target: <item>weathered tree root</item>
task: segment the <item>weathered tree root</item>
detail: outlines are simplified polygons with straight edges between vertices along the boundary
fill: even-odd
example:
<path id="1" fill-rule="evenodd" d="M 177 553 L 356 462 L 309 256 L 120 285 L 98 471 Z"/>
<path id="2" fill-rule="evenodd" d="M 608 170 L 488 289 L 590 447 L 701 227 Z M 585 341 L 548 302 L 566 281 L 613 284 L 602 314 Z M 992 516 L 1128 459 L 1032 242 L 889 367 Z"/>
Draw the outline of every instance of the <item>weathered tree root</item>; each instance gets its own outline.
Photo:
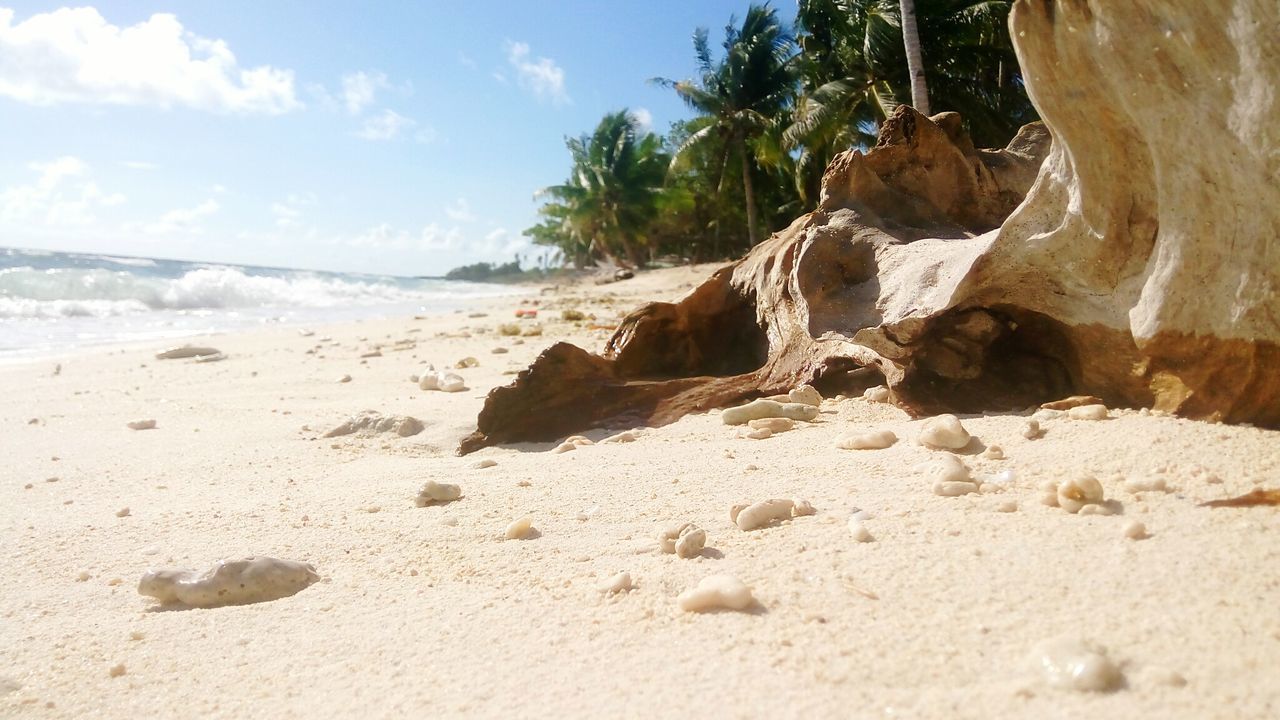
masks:
<path id="1" fill-rule="evenodd" d="M 812 382 L 829 393 L 888 383 L 893 401 L 913 414 L 1019 408 L 1079 392 L 1095 395 L 1114 406 L 1154 407 L 1194 418 L 1280 426 L 1280 191 L 1280 101 L 1247 88 L 1280 86 L 1280 46 L 1264 30 L 1280 23 L 1280 5 L 1256 0 L 1227 0 L 1239 22 L 1220 23 L 1223 10 L 1195 0 L 1144 0 L 1100 6 L 1068 0 L 1018 0 L 1010 21 L 1031 96 L 1048 125 L 1030 124 L 1002 151 L 974 150 L 954 113 L 927 118 L 903 106 L 885 123 L 875 149 L 842 153 L 827 168 L 819 207 L 719 271 L 678 303 L 651 303 L 629 314 L 599 357 L 561 343 L 546 352 L 511 385 L 493 390 L 461 452 L 503 442 L 553 439 L 591 427 L 665 424 L 687 414 Z"/>

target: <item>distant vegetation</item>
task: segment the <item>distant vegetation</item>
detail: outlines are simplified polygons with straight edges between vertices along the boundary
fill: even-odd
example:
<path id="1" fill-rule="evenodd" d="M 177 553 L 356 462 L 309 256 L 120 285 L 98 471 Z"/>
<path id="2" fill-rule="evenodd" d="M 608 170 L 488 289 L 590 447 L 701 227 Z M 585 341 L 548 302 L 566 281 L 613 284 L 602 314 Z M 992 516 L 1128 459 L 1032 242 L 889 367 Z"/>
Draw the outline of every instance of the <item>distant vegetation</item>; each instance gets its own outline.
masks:
<path id="1" fill-rule="evenodd" d="M 482 281 L 491 281 L 518 276 L 523 274 L 518 260 L 504 264 L 497 264 L 486 262 L 482 262 L 455 268 L 446 273 L 445 278 L 449 280 Z"/>
<path id="2" fill-rule="evenodd" d="M 564 262 L 580 268 L 601 260 L 637 267 L 662 254 L 700 262 L 736 256 L 817 204 L 821 176 L 830 160 L 842 150 L 873 146 L 878 126 L 901 103 L 911 103 L 912 90 L 902 31 L 900 0 L 799 0 L 794 27 L 788 29 L 769 5 L 751 5 L 741 23 L 731 17 L 719 50 L 713 52 L 707 30 L 699 27 L 692 36 L 697 76 L 682 81 L 655 77 L 653 82 L 672 89 L 696 114 L 692 120 L 674 123 L 663 136 L 648 131 L 626 109 L 606 115 L 593 132 L 566 140 L 572 165 L 567 181 L 540 190 L 542 221 L 524 232 L 534 243 L 556 249 Z M 1007 28 L 1009 1 L 914 0 L 919 51 L 923 65 L 928 104 L 932 112 L 959 111 L 977 146 L 1004 146 L 1020 126 L 1037 118 L 1026 94 Z"/>

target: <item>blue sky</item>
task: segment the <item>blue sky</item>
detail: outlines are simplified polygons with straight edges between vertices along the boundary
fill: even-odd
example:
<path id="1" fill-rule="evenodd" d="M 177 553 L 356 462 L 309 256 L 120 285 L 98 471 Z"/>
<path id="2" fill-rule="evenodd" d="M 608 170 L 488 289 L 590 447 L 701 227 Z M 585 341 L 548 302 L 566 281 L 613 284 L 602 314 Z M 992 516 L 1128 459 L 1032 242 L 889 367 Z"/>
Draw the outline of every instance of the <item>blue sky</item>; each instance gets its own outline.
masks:
<path id="1" fill-rule="evenodd" d="M 530 250 L 520 231 L 536 221 L 534 190 L 563 180 L 569 168 L 562 138 L 591 130 L 604 113 L 629 106 L 660 130 L 688 113 L 671 91 L 645 83 L 654 75 L 685 79 L 695 72 L 691 35 L 698 25 L 710 28 L 715 43 L 731 15 L 746 13 L 747 0 L 654 0 L 638 2 L 488 0 L 395 2 L 112 2 L 80 7 L 0 2 L 0 245 L 394 274 L 438 274 L 465 262 L 507 259 Z M 794 14 L 793 2 L 776 3 L 788 21 Z"/>

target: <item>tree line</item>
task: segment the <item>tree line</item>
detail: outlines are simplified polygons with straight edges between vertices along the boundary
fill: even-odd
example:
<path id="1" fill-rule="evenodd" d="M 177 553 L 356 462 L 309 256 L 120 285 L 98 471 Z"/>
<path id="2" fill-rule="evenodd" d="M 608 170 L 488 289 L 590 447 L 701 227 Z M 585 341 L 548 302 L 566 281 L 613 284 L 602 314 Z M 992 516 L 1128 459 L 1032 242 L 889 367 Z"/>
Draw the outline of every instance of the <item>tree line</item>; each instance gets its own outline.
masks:
<path id="1" fill-rule="evenodd" d="M 580 268 L 601 260 L 638 268 L 659 255 L 700 262 L 736 256 L 817 204 L 822 174 L 837 152 L 874 145 L 878 128 L 900 103 L 912 104 L 923 112 L 958 111 L 978 147 L 1002 147 L 1022 125 L 1038 118 L 1026 94 L 1007 28 L 1010 1 L 934 0 L 799 0 L 794 23 L 785 23 L 772 6 L 752 4 L 741 21 L 731 17 L 716 51 L 705 27 L 693 32 L 693 50 L 698 72 L 690 79 L 653 78 L 652 82 L 674 91 L 694 113 L 693 119 L 673 123 L 664 136 L 647 131 L 626 108 L 604 116 L 593 132 L 566 140 L 572 168 L 566 181 L 540 190 L 540 222 L 524 232 L 536 244 L 556 249 L 564 261 Z"/>

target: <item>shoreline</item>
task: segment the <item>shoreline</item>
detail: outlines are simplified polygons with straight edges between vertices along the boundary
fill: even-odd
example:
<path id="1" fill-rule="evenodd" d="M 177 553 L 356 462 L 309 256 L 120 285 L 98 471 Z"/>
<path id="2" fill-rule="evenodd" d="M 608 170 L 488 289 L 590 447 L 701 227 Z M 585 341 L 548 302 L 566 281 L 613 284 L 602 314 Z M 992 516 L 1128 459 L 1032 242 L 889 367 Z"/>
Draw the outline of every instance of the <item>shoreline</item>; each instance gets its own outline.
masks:
<path id="1" fill-rule="evenodd" d="M 965 450 L 957 455 L 977 476 L 1007 478 L 1001 491 L 944 498 L 932 492 L 927 467 L 941 455 L 914 442 L 922 424 L 896 408 L 858 398 L 825 400 L 815 421 L 764 440 L 737 439 L 716 412 L 690 416 L 663 428 L 637 428 L 635 442 L 595 444 L 556 454 L 555 443 L 517 444 L 456 457 L 456 441 L 472 429 L 485 395 L 558 339 L 597 351 L 608 332 L 558 319 L 571 306 L 608 324 L 646 299 L 675 300 L 712 271 L 713 266 L 647 272 L 615 285 L 564 285 L 445 315 L 310 326 L 312 337 L 279 326 L 209 338 L 229 359 L 212 363 L 154 359 L 166 341 L 73 356 L 56 378 L 45 363 L 0 364 L 0 416 L 9 460 L 0 471 L 0 540 L 12 559 L 0 598 L 0 715 L 121 719 L 167 706 L 209 717 L 337 718 L 358 711 L 370 717 L 493 715 L 648 715 L 695 710 L 715 696 L 724 716 L 897 715 L 923 718 L 1084 716 L 1266 717 L 1280 702 L 1269 672 L 1280 660 L 1280 619 L 1266 611 L 1277 590 L 1267 570 L 1280 555 L 1280 515 L 1275 508 L 1209 509 L 1198 504 L 1278 484 L 1280 433 L 1113 409 L 1103 421 L 1052 419 L 1039 439 L 1024 438 L 1026 412 L 960 416 L 980 443 L 1003 447 L 1003 461 Z M 217 559 L 262 555 L 312 563 L 322 580 L 289 597 L 251 605 L 159 611 L 136 588 L 149 567 L 209 568 Z M 1061 636 L 1102 646 L 1125 680 L 1113 693 L 1080 692 L 1048 686 L 1036 664 L 1038 647 Z M 1119 514 L 1087 516 L 1040 504 L 1040 486 L 1082 473 L 1096 475 Z M 756 603 L 746 612 L 685 613 L 676 598 L 712 574 L 731 575 L 749 586 Z M 807 499 L 817 512 L 749 533 L 729 522 L 731 506 L 768 498 Z M 324 436 L 327 431 L 364 410 L 421 420 L 421 433 Z M 693 522 L 707 532 L 706 550 L 689 560 L 658 551 L 657 535 L 672 522 Z M 425 392 L 407 378 L 428 362 L 449 367 L 469 356 L 480 366 L 460 369 L 467 391 Z M 838 437 L 873 430 L 891 430 L 899 441 L 883 450 L 837 450 Z M 458 501 L 418 507 L 413 498 L 428 480 L 460 485 Z M 536 531 L 525 540 L 504 540 L 507 525 L 527 515 Z M 625 570 L 635 582 L 630 592 L 602 593 L 597 587 Z M 514 308 L 536 298 L 539 319 L 515 320 Z M 871 541 L 859 542 L 847 524 L 858 511 Z M 542 335 L 500 336 L 495 328 L 512 323 Z M 155 419 L 155 430 L 130 430 L 127 422 Z M 1145 525 L 1140 539 L 1125 534 L 1134 519 Z M 1154 480 L 1165 489 L 1130 490 Z"/>

